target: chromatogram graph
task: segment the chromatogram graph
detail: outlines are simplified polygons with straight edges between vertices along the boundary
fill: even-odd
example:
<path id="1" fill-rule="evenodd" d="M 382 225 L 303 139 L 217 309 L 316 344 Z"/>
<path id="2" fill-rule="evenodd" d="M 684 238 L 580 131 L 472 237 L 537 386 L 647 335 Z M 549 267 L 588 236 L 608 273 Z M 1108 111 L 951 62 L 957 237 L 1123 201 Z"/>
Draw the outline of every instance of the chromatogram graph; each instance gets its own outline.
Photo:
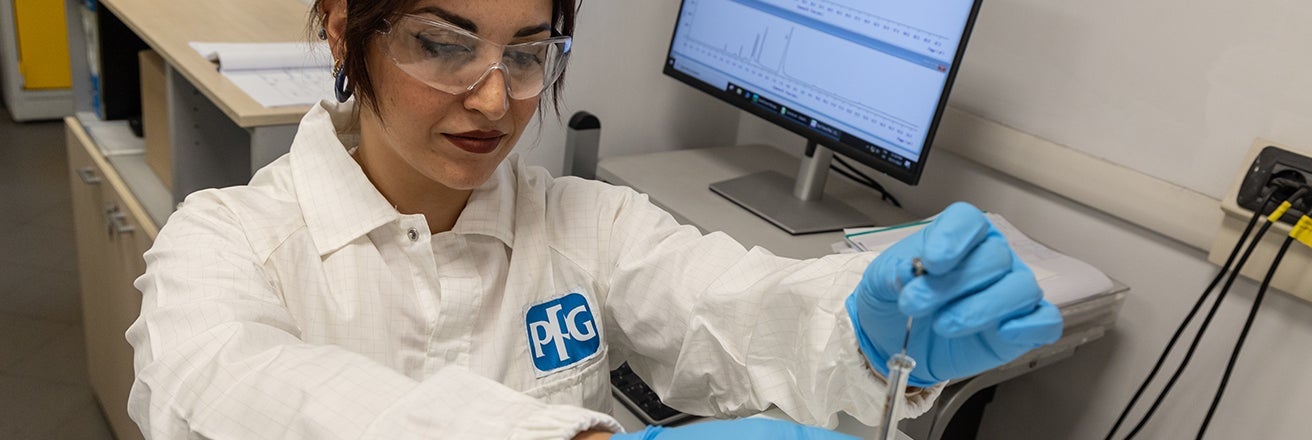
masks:
<path id="1" fill-rule="evenodd" d="M 742 81 L 758 90 L 771 93 L 795 106 L 834 116 L 846 129 L 887 140 L 910 157 L 917 156 L 936 106 L 936 101 L 919 106 L 907 104 L 926 100 L 914 98 L 934 93 L 942 87 L 945 74 L 910 63 L 887 54 L 804 26 L 798 26 L 780 18 L 729 0 L 696 0 L 685 12 L 683 33 L 676 43 L 675 50 L 684 57 L 715 68 Z M 695 19 L 700 13 L 715 17 L 741 17 L 737 24 Z M 816 47 L 830 48 L 823 53 L 810 49 Z"/>

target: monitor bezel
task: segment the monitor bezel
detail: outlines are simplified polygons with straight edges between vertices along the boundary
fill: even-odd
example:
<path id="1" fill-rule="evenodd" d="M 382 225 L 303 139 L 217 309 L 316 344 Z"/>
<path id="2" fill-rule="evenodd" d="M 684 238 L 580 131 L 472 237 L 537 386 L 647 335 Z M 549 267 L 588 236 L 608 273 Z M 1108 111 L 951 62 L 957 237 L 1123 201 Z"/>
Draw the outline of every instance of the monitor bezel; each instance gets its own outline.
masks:
<path id="1" fill-rule="evenodd" d="M 733 99 L 729 91 L 719 89 L 692 76 L 674 69 L 673 50 L 684 8 L 688 0 L 681 0 L 679 9 L 670 38 L 663 69 L 664 74 L 710 95 L 739 109 L 744 110 L 803 137 L 808 140 L 861 163 L 911 186 L 917 185 L 922 175 L 942 117 L 945 112 L 956 77 L 964 60 L 964 55 L 983 0 L 974 0 L 956 52 L 948 71 L 944 88 L 931 121 L 920 155 L 910 169 L 898 167 L 874 157 L 868 152 L 814 132 L 777 113 Z M 891 150 L 880 142 L 873 140 L 865 140 L 881 148 Z"/>

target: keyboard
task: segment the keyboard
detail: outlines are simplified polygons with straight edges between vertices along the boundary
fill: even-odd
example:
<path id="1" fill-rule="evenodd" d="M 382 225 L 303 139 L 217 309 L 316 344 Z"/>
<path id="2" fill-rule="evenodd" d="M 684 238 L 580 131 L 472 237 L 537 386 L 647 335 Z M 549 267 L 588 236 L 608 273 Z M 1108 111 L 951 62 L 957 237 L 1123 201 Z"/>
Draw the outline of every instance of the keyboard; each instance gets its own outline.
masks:
<path id="1" fill-rule="evenodd" d="M 612 391 L 616 398 L 641 420 L 648 425 L 659 425 L 664 426 L 678 423 L 694 417 L 669 407 L 664 404 L 650 387 L 635 373 L 630 369 L 629 364 L 625 363 L 611 372 Z"/>

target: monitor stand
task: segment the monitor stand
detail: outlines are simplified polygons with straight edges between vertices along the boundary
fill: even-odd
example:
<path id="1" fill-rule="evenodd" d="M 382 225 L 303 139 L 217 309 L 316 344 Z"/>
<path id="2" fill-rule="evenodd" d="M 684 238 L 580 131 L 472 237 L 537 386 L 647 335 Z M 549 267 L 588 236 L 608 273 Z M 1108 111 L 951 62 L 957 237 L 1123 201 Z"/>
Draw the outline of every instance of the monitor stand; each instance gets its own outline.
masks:
<path id="1" fill-rule="evenodd" d="M 874 221 L 845 203 L 835 199 L 822 197 L 828 170 L 833 154 L 831 150 L 809 142 L 807 151 L 813 153 L 804 157 L 796 180 L 774 171 L 766 171 L 710 184 L 711 190 L 759 216 L 793 235 L 835 231 L 847 228 L 871 226 Z"/>

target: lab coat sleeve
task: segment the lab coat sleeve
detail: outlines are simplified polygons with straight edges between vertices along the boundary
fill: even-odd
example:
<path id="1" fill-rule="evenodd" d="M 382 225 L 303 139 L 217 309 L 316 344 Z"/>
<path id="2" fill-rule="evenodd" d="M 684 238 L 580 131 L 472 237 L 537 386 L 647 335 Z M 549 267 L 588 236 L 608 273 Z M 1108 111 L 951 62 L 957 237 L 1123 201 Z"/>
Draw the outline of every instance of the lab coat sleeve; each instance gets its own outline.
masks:
<path id="1" fill-rule="evenodd" d="M 546 438 L 561 439 L 591 428 L 618 430 L 620 426 L 608 416 L 579 408 L 545 404 L 461 368 L 446 368 L 419 382 L 369 359 L 335 346 L 309 344 L 298 338 L 299 330 L 230 211 L 217 203 L 205 203 L 203 207 L 185 206 L 172 217 L 146 256 L 147 272 L 134 285 L 143 292 L 142 312 L 126 334 L 135 351 L 136 379 L 129 402 L 129 411 L 148 439 L 271 439 Z"/>
<path id="2" fill-rule="evenodd" d="M 837 425 L 836 413 L 843 410 L 869 426 L 878 424 L 886 391 L 883 379 L 868 368 L 865 357 L 860 353 L 852 324 L 844 307 L 844 299 L 851 293 L 874 254 L 840 254 L 802 261 L 776 256 L 761 248 L 747 249 L 723 233 L 702 234 L 694 227 L 681 225 L 638 193 L 627 191 L 612 217 L 603 262 L 608 269 L 609 289 L 607 307 L 614 345 L 637 371 L 669 405 L 689 413 L 722 417 L 737 417 L 765 410 L 771 403 L 799 422 L 830 427 Z M 943 387 L 939 385 L 911 394 L 906 405 L 912 418 L 927 411 Z"/>

